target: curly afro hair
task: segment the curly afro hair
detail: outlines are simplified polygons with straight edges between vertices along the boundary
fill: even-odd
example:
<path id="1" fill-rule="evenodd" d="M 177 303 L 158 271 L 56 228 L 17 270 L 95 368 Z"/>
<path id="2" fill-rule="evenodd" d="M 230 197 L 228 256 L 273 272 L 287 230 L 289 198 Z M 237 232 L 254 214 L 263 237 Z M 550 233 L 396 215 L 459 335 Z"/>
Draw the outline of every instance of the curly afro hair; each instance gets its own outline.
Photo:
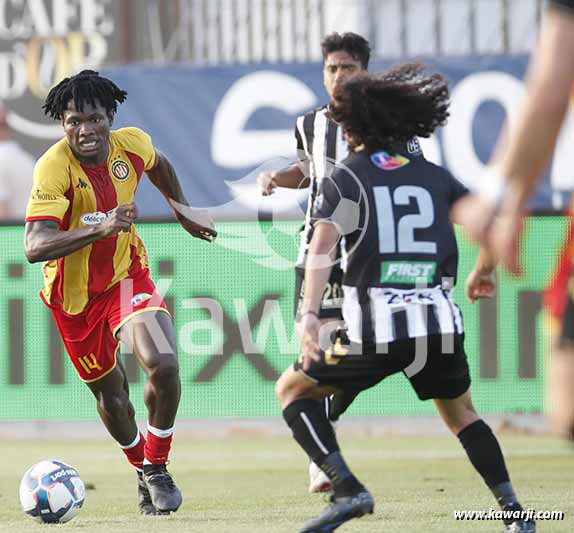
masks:
<path id="1" fill-rule="evenodd" d="M 449 93 L 446 79 L 440 74 L 425 74 L 425 67 L 420 64 L 402 64 L 380 74 L 360 74 L 335 89 L 329 112 L 331 118 L 343 126 L 352 150 L 363 144 L 368 152 L 383 150 L 392 153 L 403 147 L 406 142 L 415 136 L 429 137 L 436 128 L 445 124 L 449 115 Z"/>

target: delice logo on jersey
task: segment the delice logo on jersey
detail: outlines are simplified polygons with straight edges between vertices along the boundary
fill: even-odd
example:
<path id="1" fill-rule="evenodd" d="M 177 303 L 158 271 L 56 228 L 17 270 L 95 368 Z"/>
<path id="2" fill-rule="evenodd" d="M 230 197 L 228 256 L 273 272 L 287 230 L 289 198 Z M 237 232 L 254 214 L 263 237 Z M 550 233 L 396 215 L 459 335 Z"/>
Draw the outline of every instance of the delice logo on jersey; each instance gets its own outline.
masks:
<path id="1" fill-rule="evenodd" d="M 408 164 L 411 161 L 409 159 L 399 154 L 391 155 L 384 151 L 373 153 L 370 157 L 372 162 L 378 167 L 384 170 L 395 170 L 404 166 Z"/>
<path id="2" fill-rule="evenodd" d="M 381 283 L 410 284 L 424 283 L 429 284 L 432 282 L 436 271 L 436 263 L 432 262 L 381 262 L 381 275 L 380 279 Z"/>
<path id="3" fill-rule="evenodd" d="M 130 167 L 125 161 L 121 160 L 115 160 L 112 165 L 112 175 L 120 181 L 124 181 L 128 178 L 130 171 Z"/>
<path id="4" fill-rule="evenodd" d="M 93 225 L 98 224 L 102 222 L 111 214 L 112 210 L 111 210 L 106 213 L 98 211 L 91 213 L 85 214 L 80 217 L 81 222 L 86 225 Z"/>

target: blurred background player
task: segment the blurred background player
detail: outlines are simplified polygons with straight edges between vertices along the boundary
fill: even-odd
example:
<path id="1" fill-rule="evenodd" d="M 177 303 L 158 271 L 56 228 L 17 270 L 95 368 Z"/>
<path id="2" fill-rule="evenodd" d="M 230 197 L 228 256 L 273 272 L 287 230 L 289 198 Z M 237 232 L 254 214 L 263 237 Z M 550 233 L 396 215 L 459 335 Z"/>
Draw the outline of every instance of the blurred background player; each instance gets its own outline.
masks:
<path id="1" fill-rule="evenodd" d="M 311 217 L 317 196 L 321 179 L 325 176 L 330 176 L 335 169 L 335 164 L 348 156 L 348 147 L 342 129 L 327 116 L 328 106 L 324 105 L 297 118 L 295 132 L 299 162 L 281 171 L 263 172 L 256 177 L 264 195 L 273 194 L 275 187 L 294 188 L 310 188 L 305 221 L 301 233 L 299 250 L 295 272 L 295 288 L 294 313 L 296 318 L 305 293 L 304 278 L 305 263 L 313 232 L 313 222 Z M 330 100 L 336 86 L 367 70 L 370 57 L 370 46 L 367 40 L 360 35 L 350 32 L 342 34 L 335 32 L 325 37 L 321 44 L 323 60 L 323 83 Z M 335 262 L 321 301 L 319 314 L 322 324 L 330 323 L 334 328 L 342 322 L 342 283 L 343 273 L 339 262 Z M 331 482 L 319 467 L 312 462 L 309 466 L 309 492 L 324 492 L 331 489 Z M 340 405 L 343 401 L 347 408 L 355 397 L 339 396 L 332 403 L 328 397 L 325 402 L 325 408 L 331 421 L 335 422 L 341 413 Z"/>
<path id="2" fill-rule="evenodd" d="M 164 155 L 156 151 L 149 136 L 138 128 L 111 129 L 118 104 L 123 103 L 128 93 L 94 71 L 87 70 L 62 81 L 49 92 L 44 107 L 46 114 L 62 123 L 66 137 L 54 145 L 39 159 L 34 172 L 34 183 L 27 209 L 25 236 L 25 253 L 30 262 L 44 261 L 44 287 L 41 293 L 42 300 L 50 308 L 70 357 L 80 376 L 96 397 L 98 412 L 108 431 L 119 444 L 138 473 L 139 508 L 143 514 L 167 513 L 179 509 L 183 498 L 166 468 L 180 396 L 180 383 L 173 321 L 150 277 L 146 250 L 133 225 L 138 213 L 133 198 L 143 171 L 169 202 L 187 205 L 172 165 Z M 148 430 L 146 439 L 139 431 L 135 421 L 135 410 L 130 401 L 125 370 L 116 356 L 120 340 L 132 348 L 148 378 L 145 390 L 145 402 L 148 409 Z M 192 235 L 210 241 L 216 234 L 215 230 L 196 225 L 176 211 L 181 226 Z"/>
<path id="3" fill-rule="evenodd" d="M 13 133 L 7 122 L 7 115 L 5 107 L 0 101 L 0 220 L 24 220 L 27 202 L 33 175 L 35 161 L 33 157 L 25 151 L 13 137 Z"/>
<path id="4" fill-rule="evenodd" d="M 488 246 L 494 256 L 500 258 L 512 272 L 519 272 L 520 235 L 527 201 L 532 194 L 553 152 L 574 86 L 574 0 L 550 0 L 542 26 L 537 46 L 532 57 L 527 80 L 527 93 L 516 123 L 500 141 L 488 172 L 504 184 L 499 191 L 492 182 L 484 181 L 495 191 L 485 191 L 480 198 L 468 202 L 462 214 L 472 235 Z M 560 332 L 552 360 L 553 418 L 557 431 L 574 440 L 574 325 L 573 298 L 574 259 L 571 224 L 556 271 L 556 275 L 545 297 L 552 314 L 557 320 Z"/>
<path id="5" fill-rule="evenodd" d="M 477 414 L 471 402 L 469 371 L 464 346 L 462 315 L 450 295 L 456 282 L 458 255 L 456 240 L 449 214 L 453 206 L 469 193 L 447 170 L 426 161 L 420 153 L 414 156 L 403 150 L 406 142 L 416 135 L 426 137 L 447 121 L 449 98 L 446 81 L 441 75 L 426 75 L 419 65 L 403 65 L 378 76 L 361 75 L 336 88 L 330 113 L 343 126 L 353 152 L 344 162 L 347 167 L 335 170 L 331 179 L 323 179 L 314 212 L 315 226 L 305 269 L 306 290 L 301 309 L 302 348 L 300 359 L 279 378 L 276 389 L 285 419 L 298 443 L 331 479 L 335 491 L 326 510 L 302 529 L 301 533 L 331 532 L 347 520 L 373 512 L 374 502 L 370 493 L 352 473 L 342 457 L 337 440 L 320 402 L 325 396 L 342 389 L 366 390 L 392 374 L 403 371 L 421 400 L 433 399 L 443 420 L 460 441 L 472 462 L 503 509 L 518 513 L 522 510 L 510 481 L 500 446 L 489 426 Z M 344 297 L 343 314 L 349 335 L 341 333 L 333 345 L 322 352 L 319 342 L 321 324 L 318 315 L 323 291 L 331 270 L 331 253 L 343 235 L 348 259 L 344 277 Z M 470 298 L 492 296 L 494 265 L 483 255 L 483 271 L 470 274 L 467 289 Z M 505 521 L 505 532 L 534 532 L 535 523 L 515 516 Z M 355 218 L 350 211 L 353 204 L 360 209 L 358 229 L 349 230 L 348 218 Z M 340 210 L 341 198 L 348 200 L 347 208 Z"/>
<path id="6" fill-rule="evenodd" d="M 294 313 L 297 320 L 305 291 L 304 279 L 305 263 L 314 228 L 312 216 L 322 178 L 333 174 L 337 163 L 345 159 L 349 153 L 348 145 L 342 128 L 328 117 L 329 106 L 325 105 L 297 118 L 295 132 L 299 162 L 281 171 L 263 172 L 258 175 L 257 180 L 264 195 L 272 195 L 276 187 L 293 188 L 310 188 L 305 221 L 301 234 L 300 243 L 295 275 Z M 367 71 L 371 52 L 369 42 L 360 35 L 350 32 L 342 34 L 334 32 L 324 38 L 321 44 L 323 63 L 323 83 L 330 100 L 336 88 L 345 82 Z M 319 317 L 323 325 L 329 324 L 334 329 L 342 323 L 341 307 L 343 298 L 342 287 L 343 272 L 340 253 L 337 248 L 334 252 L 335 261 L 321 301 Z M 352 403 L 356 395 L 347 391 L 326 399 L 325 407 L 331 422 L 336 422 L 340 416 Z M 310 483 L 309 492 L 324 492 L 331 489 L 331 482 L 319 467 L 311 462 L 309 468 Z M 411 150 L 420 151 L 417 139 L 412 139 L 409 145 Z"/>

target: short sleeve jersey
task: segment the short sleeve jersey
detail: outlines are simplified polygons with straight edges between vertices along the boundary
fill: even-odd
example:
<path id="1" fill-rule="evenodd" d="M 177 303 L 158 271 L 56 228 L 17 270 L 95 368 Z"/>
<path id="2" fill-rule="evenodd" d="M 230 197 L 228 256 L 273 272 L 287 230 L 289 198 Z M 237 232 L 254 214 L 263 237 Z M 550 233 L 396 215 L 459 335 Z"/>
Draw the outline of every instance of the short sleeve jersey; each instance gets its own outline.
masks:
<path id="1" fill-rule="evenodd" d="M 119 205 L 132 202 L 142 173 L 155 167 L 156 153 L 150 136 L 138 128 L 123 128 L 110 133 L 110 149 L 107 163 L 94 167 L 86 166 L 76 160 L 65 138 L 52 146 L 38 161 L 34 170 L 33 187 L 27 204 L 26 221 L 51 220 L 57 222 L 61 230 L 72 230 L 100 223 Z M 135 277 L 148 267 L 146 250 L 133 225 L 131 231 L 98 240 L 65 257 L 45 262 L 43 266 L 44 284 L 41 295 L 45 303 L 71 315 L 76 315 L 82 312 L 91 300 L 126 277 Z"/>
<path id="2" fill-rule="evenodd" d="M 343 284 L 365 291 L 372 287 L 411 289 L 423 280 L 427 286 L 441 286 L 446 277 L 456 284 L 458 252 L 454 230 L 449 218 L 450 207 L 469 191 L 445 169 L 425 160 L 422 155 L 399 154 L 391 155 L 384 152 L 376 152 L 370 155 L 361 152 L 349 156 L 335 172 L 330 180 L 323 180 L 314 213 L 314 220 L 324 219 L 338 225 L 343 236 L 347 263 Z"/>

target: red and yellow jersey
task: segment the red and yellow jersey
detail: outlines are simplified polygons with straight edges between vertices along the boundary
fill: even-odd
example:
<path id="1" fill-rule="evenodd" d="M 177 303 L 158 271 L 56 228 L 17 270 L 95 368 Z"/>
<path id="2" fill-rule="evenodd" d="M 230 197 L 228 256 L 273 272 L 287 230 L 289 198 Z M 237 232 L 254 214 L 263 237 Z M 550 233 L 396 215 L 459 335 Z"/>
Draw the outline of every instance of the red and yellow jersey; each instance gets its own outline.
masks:
<path id="1" fill-rule="evenodd" d="M 569 212 L 570 216 L 570 222 L 568 227 L 566 236 L 555 272 L 550 284 L 546 290 L 544 300 L 552 316 L 558 319 L 562 318 L 567 303 L 568 295 L 574 296 L 574 198 Z"/>
<path id="2" fill-rule="evenodd" d="M 37 162 L 34 173 L 33 185 L 26 212 L 26 221 L 51 220 L 58 222 L 61 230 L 72 230 L 101 222 L 118 205 L 132 202 L 143 171 L 152 169 L 156 161 L 156 153 L 149 135 L 137 128 L 125 128 L 110 132 L 110 149 L 107 163 L 94 167 L 85 166 L 76 159 L 65 138 L 52 146 Z M 92 299 L 127 277 L 134 277 L 148 266 L 147 253 L 133 225 L 129 233 L 124 232 L 110 237 L 98 240 L 65 257 L 45 262 L 43 266 L 44 284 L 41 295 L 47 304 L 71 315 L 80 314 Z"/>

